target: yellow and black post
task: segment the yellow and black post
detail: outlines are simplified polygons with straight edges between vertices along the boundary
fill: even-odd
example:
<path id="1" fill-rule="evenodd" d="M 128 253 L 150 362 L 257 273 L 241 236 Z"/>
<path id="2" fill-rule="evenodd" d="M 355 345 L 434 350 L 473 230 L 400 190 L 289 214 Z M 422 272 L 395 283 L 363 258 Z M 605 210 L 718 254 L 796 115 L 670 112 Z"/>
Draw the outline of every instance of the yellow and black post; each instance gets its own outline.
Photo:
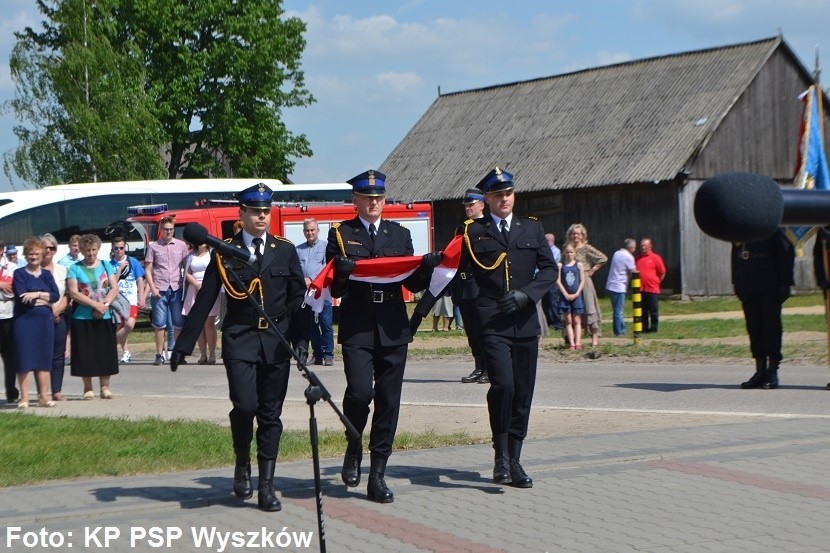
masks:
<path id="1" fill-rule="evenodd" d="M 633 312 L 633 344 L 640 344 L 642 329 L 642 306 L 641 283 L 640 276 L 638 271 L 632 271 L 631 276 L 632 302 Z"/>

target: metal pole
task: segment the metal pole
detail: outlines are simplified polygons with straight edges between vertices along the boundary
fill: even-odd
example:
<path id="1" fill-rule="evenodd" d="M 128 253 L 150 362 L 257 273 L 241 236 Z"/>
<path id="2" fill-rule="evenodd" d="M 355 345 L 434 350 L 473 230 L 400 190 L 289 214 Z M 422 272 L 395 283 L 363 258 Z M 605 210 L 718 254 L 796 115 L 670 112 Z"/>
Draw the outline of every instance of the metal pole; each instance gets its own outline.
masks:
<path id="1" fill-rule="evenodd" d="M 642 306 L 641 283 L 639 271 L 633 271 L 631 274 L 632 304 L 633 310 L 633 343 L 636 345 L 640 343 L 642 330 Z"/>

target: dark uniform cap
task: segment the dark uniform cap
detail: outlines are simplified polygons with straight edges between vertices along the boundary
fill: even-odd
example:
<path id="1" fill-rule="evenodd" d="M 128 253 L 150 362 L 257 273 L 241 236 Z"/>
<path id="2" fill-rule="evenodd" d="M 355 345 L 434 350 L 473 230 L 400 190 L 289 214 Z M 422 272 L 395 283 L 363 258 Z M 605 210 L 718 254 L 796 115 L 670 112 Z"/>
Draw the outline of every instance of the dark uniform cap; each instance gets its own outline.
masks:
<path id="1" fill-rule="evenodd" d="M 386 194 L 385 185 L 386 176 L 381 172 L 373 170 L 368 170 L 346 181 L 347 183 L 353 185 L 353 193 L 368 196 L 382 196 Z"/>
<path id="2" fill-rule="evenodd" d="M 496 167 L 488 173 L 475 187 L 485 193 L 488 193 L 514 189 L 513 179 L 513 175 L 500 169 L 499 167 Z"/>
<path id="3" fill-rule="evenodd" d="M 268 186 L 263 183 L 259 183 L 233 195 L 237 199 L 240 206 L 245 207 L 259 208 L 266 207 L 271 207 L 273 191 Z"/>
<path id="4" fill-rule="evenodd" d="M 484 201 L 484 196 L 481 190 L 476 188 L 472 188 L 467 190 L 461 204 L 467 205 L 472 204 L 479 201 Z"/>

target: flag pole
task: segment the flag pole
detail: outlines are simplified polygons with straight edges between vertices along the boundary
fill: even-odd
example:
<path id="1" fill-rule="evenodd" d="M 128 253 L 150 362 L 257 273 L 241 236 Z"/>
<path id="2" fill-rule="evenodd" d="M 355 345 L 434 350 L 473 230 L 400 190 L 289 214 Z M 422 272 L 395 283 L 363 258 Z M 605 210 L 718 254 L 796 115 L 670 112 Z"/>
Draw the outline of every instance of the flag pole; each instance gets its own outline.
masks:
<path id="1" fill-rule="evenodd" d="M 824 150 L 824 137 L 823 96 L 823 90 L 820 84 L 820 76 L 819 53 L 818 45 L 816 45 L 815 51 L 814 84 L 816 91 L 818 107 L 820 135 L 822 140 L 822 147 Z M 822 257 L 825 279 L 830 278 L 830 255 L 827 248 L 828 244 L 825 239 L 823 231 L 819 231 L 816 236 L 816 240 L 822 240 Z M 827 330 L 828 344 L 828 363 L 830 363 L 830 290 L 823 291 L 825 308 L 825 322 Z M 827 389 L 830 390 L 830 383 L 827 383 Z"/>

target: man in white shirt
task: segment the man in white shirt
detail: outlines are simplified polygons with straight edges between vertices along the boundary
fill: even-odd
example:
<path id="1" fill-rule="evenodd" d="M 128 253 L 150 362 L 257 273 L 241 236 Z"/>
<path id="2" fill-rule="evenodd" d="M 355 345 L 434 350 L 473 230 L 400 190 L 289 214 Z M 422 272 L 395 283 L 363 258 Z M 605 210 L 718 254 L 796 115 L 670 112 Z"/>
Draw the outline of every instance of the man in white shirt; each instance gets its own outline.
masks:
<path id="1" fill-rule="evenodd" d="M 626 336 L 626 327 L 623 314 L 623 310 L 628 283 L 631 274 L 635 269 L 635 260 L 633 254 L 636 248 L 636 241 L 630 237 L 624 240 L 623 247 L 613 254 L 607 279 L 606 286 L 611 302 L 613 314 L 613 331 L 615 336 Z"/>

